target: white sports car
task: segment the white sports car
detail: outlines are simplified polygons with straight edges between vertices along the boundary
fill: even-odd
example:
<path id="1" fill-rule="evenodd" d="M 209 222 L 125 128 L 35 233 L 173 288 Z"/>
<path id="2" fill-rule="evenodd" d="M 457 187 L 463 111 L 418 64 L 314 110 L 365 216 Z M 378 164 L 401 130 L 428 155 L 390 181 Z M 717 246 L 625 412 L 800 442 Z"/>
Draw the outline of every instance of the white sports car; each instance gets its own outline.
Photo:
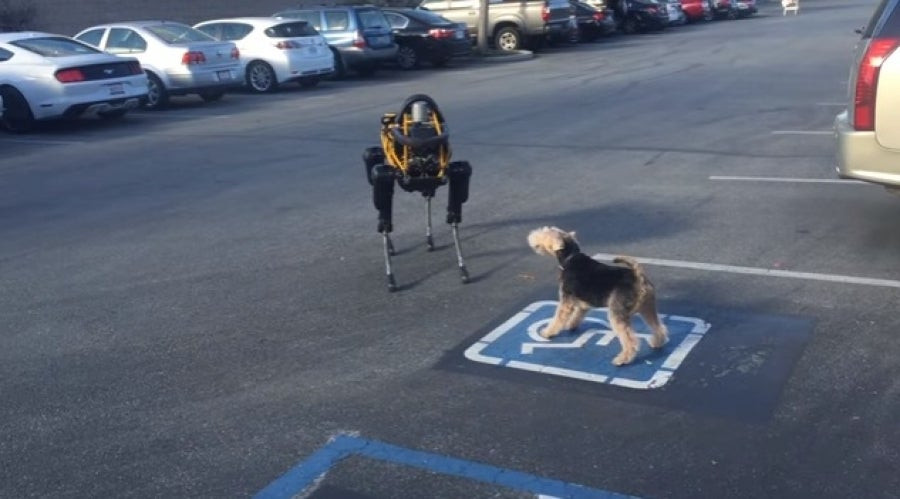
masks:
<path id="1" fill-rule="evenodd" d="M 0 33 L 0 99 L 4 103 L 0 125 L 13 132 L 27 132 L 37 120 L 91 116 L 110 118 L 123 116 L 127 111 L 138 107 L 148 93 L 147 78 L 136 58 L 125 59 L 105 53 L 71 38 L 60 35 L 38 32 Z"/>

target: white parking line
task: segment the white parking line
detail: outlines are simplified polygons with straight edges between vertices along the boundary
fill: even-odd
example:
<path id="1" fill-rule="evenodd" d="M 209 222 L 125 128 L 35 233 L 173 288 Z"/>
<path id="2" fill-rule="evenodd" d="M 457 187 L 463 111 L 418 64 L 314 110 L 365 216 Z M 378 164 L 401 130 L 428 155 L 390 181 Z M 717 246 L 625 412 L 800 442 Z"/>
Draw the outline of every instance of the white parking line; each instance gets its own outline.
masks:
<path id="1" fill-rule="evenodd" d="M 823 183 L 828 184 L 871 185 L 864 182 L 855 180 L 843 179 L 806 178 L 772 177 L 753 177 L 731 176 L 709 176 L 709 180 L 714 181 L 742 181 L 765 182 L 790 183 Z"/>
<path id="2" fill-rule="evenodd" d="M 821 136 L 829 135 L 833 135 L 834 132 L 830 130 L 778 130 L 770 132 L 773 135 L 823 135 Z"/>
<path id="3" fill-rule="evenodd" d="M 871 278 L 841 275 L 791 271 L 753 267 L 748 267 L 698 262 L 649 258 L 636 258 L 641 263 L 651 265 L 699 270 L 723 272 L 739 274 L 789 278 L 820 281 L 894 288 L 900 289 L 900 281 L 895 280 Z M 599 253 L 592 256 L 597 260 L 613 260 L 617 255 Z"/>

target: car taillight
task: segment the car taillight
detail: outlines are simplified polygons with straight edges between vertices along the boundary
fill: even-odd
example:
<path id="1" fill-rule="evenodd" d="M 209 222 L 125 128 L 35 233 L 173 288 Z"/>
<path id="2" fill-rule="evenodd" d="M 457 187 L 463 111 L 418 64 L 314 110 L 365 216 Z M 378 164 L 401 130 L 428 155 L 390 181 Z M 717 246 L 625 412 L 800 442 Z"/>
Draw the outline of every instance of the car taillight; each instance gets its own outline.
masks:
<path id="1" fill-rule="evenodd" d="M 361 49 L 366 48 L 366 42 L 364 38 L 361 33 L 357 32 L 356 36 L 353 42 L 353 46 Z"/>
<path id="2" fill-rule="evenodd" d="M 55 74 L 57 80 L 63 83 L 67 83 L 84 81 L 85 79 L 84 73 L 80 69 L 75 68 L 71 69 L 58 70 Z"/>
<path id="3" fill-rule="evenodd" d="M 438 39 L 452 38 L 454 36 L 455 30 L 451 29 L 430 29 L 428 32 L 429 36 Z"/>
<path id="4" fill-rule="evenodd" d="M 854 99 L 854 128 L 859 131 L 873 131 L 875 126 L 875 106 L 879 72 L 884 60 L 893 53 L 900 43 L 900 38 L 876 38 L 870 42 L 861 60 L 856 81 Z"/>
<path id="5" fill-rule="evenodd" d="M 284 40 L 286 41 L 280 41 L 275 44 L 275 47 L 279 49 L 286 50 L 291 49 L 298 48 L 298 45 L 294 43 L 295 42 L 288 40 Z"/>
<path id="6" fill-rule="evenodd" d="M 658 10 L 657 7 L 653 6 L 649 6 L 647 10 L 651 13 L 657 13 Z"/>
<path id="7" fill-rule="evenodd" d="M 200 51 L 188 51 L 183 54 L 182 59 L 182 64 L 186 65 L 206 63 L 206 59 L 204 53 Z"/>
<path id="8" fill-rule="evenodd" d="M 128 63 L 128 66 L 130 73 L 134 75 L 141 74 L 143 73 L 143 70 L 139 62 L 135 61 Z"/>
<path id="9" fill-rule="evenodd" d="M 541 15 L 542 21 L 547 22 L 549 21 L 551 17 L 550 14 L 550 10 L 549 5 L 545 4 L 542 8 Z"/>
<path id="10" fill-rule="evenodd" d="M 605 17 L 604 13 L 598 11 L 593 14 L 593 19 L 597 21 L 603 21 Z"/>
<path id="11" fill-rule="evenodd" d="M 231 51 L 231 58 L 236 60 L 240 58 L 240 52 L 238 48 L 237 47 L 233 47 Z"/>

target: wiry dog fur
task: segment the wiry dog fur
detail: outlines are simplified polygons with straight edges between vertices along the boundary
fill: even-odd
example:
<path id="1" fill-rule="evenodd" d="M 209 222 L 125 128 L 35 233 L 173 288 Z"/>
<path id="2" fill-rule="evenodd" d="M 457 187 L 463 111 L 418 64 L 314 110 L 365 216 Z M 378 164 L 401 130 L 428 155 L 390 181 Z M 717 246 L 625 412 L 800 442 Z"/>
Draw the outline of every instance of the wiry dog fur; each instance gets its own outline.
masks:
<path id="1" fill-rule="evenodd" d="M 558 261 L 560 269 L 559 305 L 551 322 L 540 334 L 547 339 L 555 336 L 565 329 L 577 329 L 591 307 L 608 307 L 609 324 L 621 343 L 622 350 L 613 360 L 614 365 L 625 365 L 633 361 L 639 348 L 640 340 L 631 326 L 631 318 L 636 313 L 640 314 L 653 331 L 649 344 L 653 348 L 660 348 L 668 341 L 668 333 L 657 314 L 654 288 L 637 261 L 632 258 L 620 256 L 613 261 L 624 266 L 602 264 L 581 252 L 573 232 L 567 232 L 555 227 L 544 227 L 533 231 L 528 236 L 528 243 L 536 253 L 555 257 Z"/>

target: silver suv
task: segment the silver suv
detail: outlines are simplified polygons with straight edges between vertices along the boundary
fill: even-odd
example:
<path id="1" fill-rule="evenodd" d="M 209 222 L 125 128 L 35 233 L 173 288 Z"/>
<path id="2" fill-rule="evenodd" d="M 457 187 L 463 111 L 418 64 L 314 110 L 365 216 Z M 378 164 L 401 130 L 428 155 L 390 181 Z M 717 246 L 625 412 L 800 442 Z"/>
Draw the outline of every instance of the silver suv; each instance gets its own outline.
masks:
<path id="1" fill-rule="evenodd" d="M 359 6 L 344 6 L 314 7 L 281 11 L 272 16 L 277 18 L 298 19 L 306 22 L 317 30 L 326 40 L 334 52 L 335 60 L 335 72 L 337 76 L 344 76 L 349 69 L 364 75 L 372 74 L 382 62 L 394 61 L 398 47 L 394 40 L 390 24 L 380 9 L 371 5 Z"/>
<path id="2" fill-rule="evenodd" d="M 848 108 L 836 117 L 834 126 L 837 145 L 837 172 L 840 177 L 857 179 L 883 185 L 895 193 L 900 193 L 900 49 L 900 0 L 881 0 L 866 28 L 860 31 L 861 39 L 857 45 L 849 83 Z"/>

